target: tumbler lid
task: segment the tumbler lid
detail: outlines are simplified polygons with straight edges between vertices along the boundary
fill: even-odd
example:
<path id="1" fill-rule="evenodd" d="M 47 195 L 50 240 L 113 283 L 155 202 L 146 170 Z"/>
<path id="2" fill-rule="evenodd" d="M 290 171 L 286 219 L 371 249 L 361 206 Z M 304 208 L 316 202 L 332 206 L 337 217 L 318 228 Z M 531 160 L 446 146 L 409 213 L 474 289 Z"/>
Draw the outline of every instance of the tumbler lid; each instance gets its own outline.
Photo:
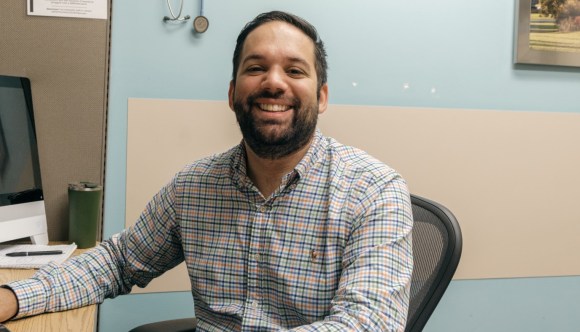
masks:
<path id="1" fill-rule="evenodd" d="M 102 189 L 102 186 L 99 185 L 95 183 L 89 182 L 78 182 L 76 183 L 70 183 L 68 187 L 69 190 L 80 191 L 98 191 Z"/>

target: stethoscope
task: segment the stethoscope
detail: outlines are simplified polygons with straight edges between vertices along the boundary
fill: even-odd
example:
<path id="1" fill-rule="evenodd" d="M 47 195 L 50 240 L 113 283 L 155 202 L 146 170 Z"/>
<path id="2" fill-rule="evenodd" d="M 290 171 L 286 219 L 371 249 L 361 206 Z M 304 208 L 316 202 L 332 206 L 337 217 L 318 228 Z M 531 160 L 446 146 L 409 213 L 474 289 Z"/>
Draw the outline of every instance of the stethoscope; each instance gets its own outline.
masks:
<path id="1" fill-rule="evenodd" d="M 171 4 L 170 0 L 166 0 L 170 13 L 171 17 L 167 16 L 164 16 L 163 20 L 165 21 L 163 22 L 172 21 L 186 21 L 192 18 L 188 15 L 184 16 L 186 17 L 181 17 L 183 6 L 183 4 L 184 0 L 180 0 L 180 6 L 179 11 L 177 15 L 174 14 Z"/>
<path id="2" fill-rule="evenodd" d="M 194 20 L 193 23 L 194 30 L 198 33 L 203 33 L 208 29 L 209 23 L 208 19 L 204 15 L 204 0 L 201 0 L 200 13 Z M 169 10 L 171 16 L 164 16 L 163 21 L 165 22 L 169 21 L 176 22 L 183 22 L 188 20 L 192 17 L 189 15 L 182 17 L 183 4 L 184 0 L 180 0 L 179 12 L 175 15 L 172 8 L 171 4 L 171 0 L 166 0 Z"/>

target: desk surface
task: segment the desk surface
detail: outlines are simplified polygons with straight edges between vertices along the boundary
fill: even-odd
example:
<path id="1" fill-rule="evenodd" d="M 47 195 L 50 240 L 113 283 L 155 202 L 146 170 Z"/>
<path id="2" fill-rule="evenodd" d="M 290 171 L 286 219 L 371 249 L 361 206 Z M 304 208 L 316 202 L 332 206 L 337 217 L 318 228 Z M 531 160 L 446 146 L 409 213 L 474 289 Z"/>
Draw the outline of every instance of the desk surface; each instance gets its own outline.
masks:
<path id="1" fill-rule="evenodd" d="M 95 331 L 96 327 L 97 305 L 92 305 L 87 307 L 61 312 L 44 314 L 21 319 L 4 323 L 11 332 L 28 332 L 33 331 L 38 332 L 67 331 L 84 332 Z M 0 269 L 0 284 L 4 284 L 12 281 L 26 278 L 32 276 L 36 270 L 28 269 Z M 83 250 L 78 250 L 74 253 L 77 254 Z"/>

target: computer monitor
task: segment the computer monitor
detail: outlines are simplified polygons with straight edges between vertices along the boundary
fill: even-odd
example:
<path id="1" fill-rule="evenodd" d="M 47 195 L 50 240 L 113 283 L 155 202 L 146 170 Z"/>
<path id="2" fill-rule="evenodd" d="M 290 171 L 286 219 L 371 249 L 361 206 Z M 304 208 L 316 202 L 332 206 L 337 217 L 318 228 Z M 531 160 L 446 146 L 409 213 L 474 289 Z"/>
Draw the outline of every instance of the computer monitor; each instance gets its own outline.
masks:
<path id="1" fill-rule="evenodd" d="M 47 244 L 48 240 L 46 219 L 38 154 L 30 81 L 26 78 L 7 76 L 0 75 L 0 242 L 4 242 L 29 237 L 34 244 Z"/>

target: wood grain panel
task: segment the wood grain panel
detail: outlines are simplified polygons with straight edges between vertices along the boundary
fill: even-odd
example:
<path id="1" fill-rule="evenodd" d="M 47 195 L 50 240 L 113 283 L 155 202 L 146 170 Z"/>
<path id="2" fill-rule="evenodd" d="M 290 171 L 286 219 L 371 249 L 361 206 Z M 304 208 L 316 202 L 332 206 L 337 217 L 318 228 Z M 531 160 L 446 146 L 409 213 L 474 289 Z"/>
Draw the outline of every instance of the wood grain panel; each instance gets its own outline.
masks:
<path id="1" fill-rule="evenodd" d="M 43 314 L 4 323 L 9 328 L 11 332 L 45 332 L 64 331 L 87 332 L 96 330 L 97 304 L 85 307 L 62 312 Z M 31 277 L 37 271 L 33 269 L 0 269 L 0 285 L 13 281 L 19 280 Z M 87 250 L 79 249 L 72 255 L 77 255 Z"/>

